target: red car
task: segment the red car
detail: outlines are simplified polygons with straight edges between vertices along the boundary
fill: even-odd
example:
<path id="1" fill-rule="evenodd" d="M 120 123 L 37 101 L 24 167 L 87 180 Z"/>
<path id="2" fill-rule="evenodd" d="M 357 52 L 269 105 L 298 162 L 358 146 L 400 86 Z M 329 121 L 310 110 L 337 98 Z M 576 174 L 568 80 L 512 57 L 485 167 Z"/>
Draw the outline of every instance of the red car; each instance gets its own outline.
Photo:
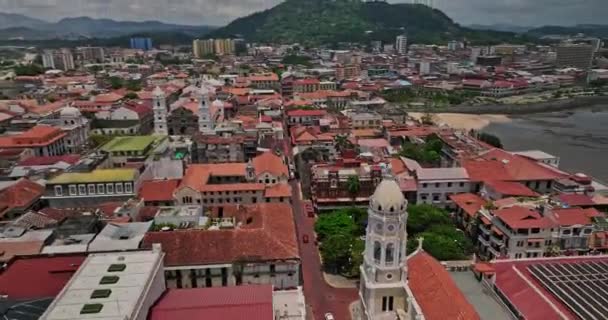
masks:
<path id="1" fill-rule="evenodd" d="M 310 217 L 314 217 L 315 214 L 314 209 L 314 208 L 311 203 L 308 202 L 304 204 L 304 208 L 309 218 Z"/>

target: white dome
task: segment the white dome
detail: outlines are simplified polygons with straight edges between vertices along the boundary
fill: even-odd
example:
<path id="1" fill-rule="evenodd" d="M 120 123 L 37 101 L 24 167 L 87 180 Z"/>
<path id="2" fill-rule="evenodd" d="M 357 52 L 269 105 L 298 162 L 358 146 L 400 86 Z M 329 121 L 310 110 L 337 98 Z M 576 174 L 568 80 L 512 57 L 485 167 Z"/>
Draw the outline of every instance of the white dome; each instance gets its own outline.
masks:
<path id="1" fill-rule="evenodd" d="M 76 108 L 74 107 L 68 106 L 61 109 L 60 114 L 61 117 L 79 117 L 81 116 L 81 112 Z"/>
<path id="2" fill-rule="evenodd" d="M 393 179 L 386 179 L 385 177 L 377 187 L 374 193 L 370 199 L 370 205 L 373 210 L 390 213 L 395 213 L 402 212 L 406 209 L 407 203 L 397 182 Z"/>

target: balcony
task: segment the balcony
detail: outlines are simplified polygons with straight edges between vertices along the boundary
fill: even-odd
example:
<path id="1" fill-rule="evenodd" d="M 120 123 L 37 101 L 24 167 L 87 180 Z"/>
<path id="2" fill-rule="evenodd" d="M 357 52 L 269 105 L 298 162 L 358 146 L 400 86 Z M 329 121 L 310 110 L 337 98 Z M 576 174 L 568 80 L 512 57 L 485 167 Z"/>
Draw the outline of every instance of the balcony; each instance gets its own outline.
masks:
<path id="1" fill-rule="evenodd" d="M 491 235 L 490 238 L 491 241 L 495 244 L 499 246 L 501 246 L 505 243 L 504 242 L 502 238 L 499 238 L 493 235 Z"/>
<path id="2" fill-rule="evenodd" d="M 490 246 L 490 242 L 487 240 L 481 235 L 478 236 L 478 240 L 482 245 L 486 246 Z"/>
<path id="3" fill-rule="evenodd" d="M 499 257 L 501 255 L 499 251 L 498 251 L 494 248 L 491 246 L 490 247 L 489 245 L 488 250 L 494 257 Z"/>
<path id="4" fill-rule="evenodd" d="M 486 228 L 483 224 L 480 224 L 479 227 L 480 231 L 484 234 L 488 235 L 490 234 L 490 230 Z"/>

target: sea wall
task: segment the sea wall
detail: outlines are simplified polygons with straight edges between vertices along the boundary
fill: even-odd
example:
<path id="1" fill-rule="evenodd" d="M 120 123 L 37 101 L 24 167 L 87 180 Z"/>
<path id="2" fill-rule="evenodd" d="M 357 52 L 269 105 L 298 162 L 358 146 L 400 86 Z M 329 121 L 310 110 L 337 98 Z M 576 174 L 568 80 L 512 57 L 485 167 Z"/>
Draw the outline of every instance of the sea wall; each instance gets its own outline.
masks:
<path id="1" fill-rule="evenodd" d="M 405 111 L 412 112 L 450 113 L 481 114 L 503 114 L 507 115 L 516 114 L 525 114 L 549 112 L 572 110 L 580 108 L 588 108 L 600 106 L 604 106 L 608 107 L 608 96 L 593 96 L 589 97 L 582 97 L 538 103 L 528 104 L 505 104 L 483 105 L 477 105 L 473 106 L 467 105 L 462 105 L 438 108 L 406 108 Z"/>

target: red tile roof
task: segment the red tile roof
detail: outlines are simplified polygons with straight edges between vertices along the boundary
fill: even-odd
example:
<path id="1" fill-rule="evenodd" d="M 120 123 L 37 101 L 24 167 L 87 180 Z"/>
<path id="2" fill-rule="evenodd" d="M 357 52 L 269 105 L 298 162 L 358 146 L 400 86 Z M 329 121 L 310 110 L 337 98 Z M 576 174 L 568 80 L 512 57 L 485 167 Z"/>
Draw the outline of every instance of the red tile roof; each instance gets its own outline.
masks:
<path id="1" fill-rule="evenodd" d="M 257 156 L 252 160 L 255 171 L 257 175 L 267 172 L 275 176 L 287 176 L 289 175 L 287 166 L 283 162 L 282 158 L 271 151 L 267 151 Z"/>
<path id="2" fill-rule="evenodd" d="M 71 255 L 69 256 L 46 256 L 26 258 L 19 258 L 12 261 L 4 272 L 0 274 L 0 295 L 7 295 L 10 300 L 25 300 L 47 298 L 57 296 L 85 259 L 85 255 Z"/>
<path id="3" fill-rule="evenodd" d="M 496 210 L 493 213 L 507 225 L 512 229 L 546 228 L 548 228 L 554 224 L 546 217 L 543 217 L 539 212 L 533 209 L 517 206 Z"/>
<path id="4" fill-rule="evenodd" d="M 498 180 L 507 181 L 513 178 L 508 174 L 503 165 L 503 164 L 498 161 L 464 161 L 462 165 L 468 173 L 469 177 L 472 182 L 477 182 L 494 181 Z"/>
<path id="5" fill-rule="evenodd" d="M 18 163 L 19 166 L 42 166 L 51 165 L 55 164 L 59 162 L 64 162 L 69 164 L 73 164 L 77 163 L 80 159 L 80 155 L 74 154 L 69 155 L 53 156 L 36 156 L 27 158 L 23 160 Z"/>
<path id="6" fill-rule="evenodd" d="M 42 196 L 44 192 L 44 187 L 27 179 L 23 178 L 14 184 L 0 191 L 0 218 L 2 218 L 9 210 L 19 208 L 26 208 L 30 206 Z"/>
<path id="7" fill-rule="evenodd" d="M 531 159 L 518 155 L 511 154 L 501 149 L 494 148 L 481 156 L 483 159 L 490 160 L 495 160 L 502 163 L 507 173 L 512 177 L 511 181 L 551 180 L 568 177 L 569 175 L 553 167 L 539 163 Z"/>
<path id="8" fill-rule="evenodd" d="M 27 131 L 17 135 L 0 137 L 0 148 L 22 148 L 46 146 L 66 136 L 65 132 L 58 128 L 46 125 L 37 125 Z"/>
<path id="9" fill-rule="evenodd" d="M 486 201 L 477 195 L 470 193 L 464 193 L 460 194 L 453 194 L 448 197 L 459 207 L 471 217 L 475 217 L 477 213 L 486 203 Z"/>
<path id="10" fill-rule="evenodd" d="M 244 285 L 244 286 L 180 289 L 170 289 L 161 297 L 150 311 L 149 320 L 195 319 L 216 320 L 268 320 L 273 318 L 273 290 L 271 285 Z"/>
<path id="11" fill-rule="evenodd" d="M 0 265 L 5 262 L 9 261 L 16 256 L 26 256 L 35 255 L 40 253 L 44 245 L 43 241 L 36 240 L 34 241 L 0 241 L 0 253 L 3 253 L 0 256 Z M 0 291 L 3 289 L 0 287 Z"/>
<path id="12" fill-rule="evenodd" d="M 275 185 L 266 189 L 265 192 L 265 197 L 273 198 L 282 197 L 290 197 L 292 194 L 290 185 L 286 183 L 279 183 Z"/>
<path id="13" fill-rule="evenodd" d="M 537 197 L 540 195 L 522 184 L 517 182 L 503 181 L 493 180 L 495 181 L 486 181 L 485 184 L 488 187 L 504 196 L 512 196 L 533 197 Z"/>
<path id="14" fill-rule="evenodd" d="M 424 251 L 420 251 L 407 258 L 408 272 L 408 284 L 413 293 L 416 300 L 420 306 L 424 315 L 426 320 L 476 320 L 480 318 L 473 306 L 469 303 L 464 295 L 458 288 L 444 267 L 435 259 Z"/>
<path id="15" fill-rule="evenodd" d="M 173 193 L 181 181 L 178 179 L 172 179 L 170 180 L 155 180 L 143 181 L 141 184 L 140 189 L 138 194 L 140 199 L 144 199 L 145 202 L 152 201 L 173 201 Z"/>
<path id="16" fill-rule="evenodd" d="M 324 110 L 318 110 L 312 109 L 314 110 L 294 109 L 296 110 L 291 110 L 286 113 L 290 117 L 306 117 L 304 116 L 313 117 L 322 117 L 326 115 L 328 113 Z"/>
<path id="17" fill-rule="evenodd" d="M 295 234 L 295 228 L 291 206 L 283 203 L 265 203 L 253 205 L 224 206 L 223 217 L 234 216 L 240 227 L 233 229 L 211 230 L 179 230 L 167 232 L 148 232 L 144 238 L 142 246 L 149 249 L 153 243 L 161 243 L 162 247 L 165 252 L 165 266 L 174 266 L 201 265 L 233 262 L 238 260 L 255 261 L 290 260 L 299 260 L 298 244 Z"/>
<path id="18" fill-rule="evenodd" d="M 561 194 L 557 196 L 558 200 L 570 206 L 591 206 L 596 205 L 595 201 L 589 196 L 588 195 L 580 194 Z"/>
<path id="19" fill-rule="evenodd" d="M 584 225 L 588 225 L 593 224 L 593 217 L 603 216 L 600 212 L 593 208 L 586 209 L 578 208 L 570 208 L 566 209 L 553 209 L 553 216 L 558 224 L 561 226 Z"/>
<path id="20" fill-rule="evenodd" d="M 584 262 L 594 261 L 598 263 L 608 263 L 608 258 L 605 256 L 586 256 L 588 257 L 548 258 L 513 260 L 496 260 L 493 265 L 496 272 L 496 288 L 508 299 L 515 309 L 521 313 L 523 318 L 529 320 L 566 319 L 579 319 L 573 313 L 539 282 L 529 271 L 530 266 L 550 263 L 573 264 Z"/>

